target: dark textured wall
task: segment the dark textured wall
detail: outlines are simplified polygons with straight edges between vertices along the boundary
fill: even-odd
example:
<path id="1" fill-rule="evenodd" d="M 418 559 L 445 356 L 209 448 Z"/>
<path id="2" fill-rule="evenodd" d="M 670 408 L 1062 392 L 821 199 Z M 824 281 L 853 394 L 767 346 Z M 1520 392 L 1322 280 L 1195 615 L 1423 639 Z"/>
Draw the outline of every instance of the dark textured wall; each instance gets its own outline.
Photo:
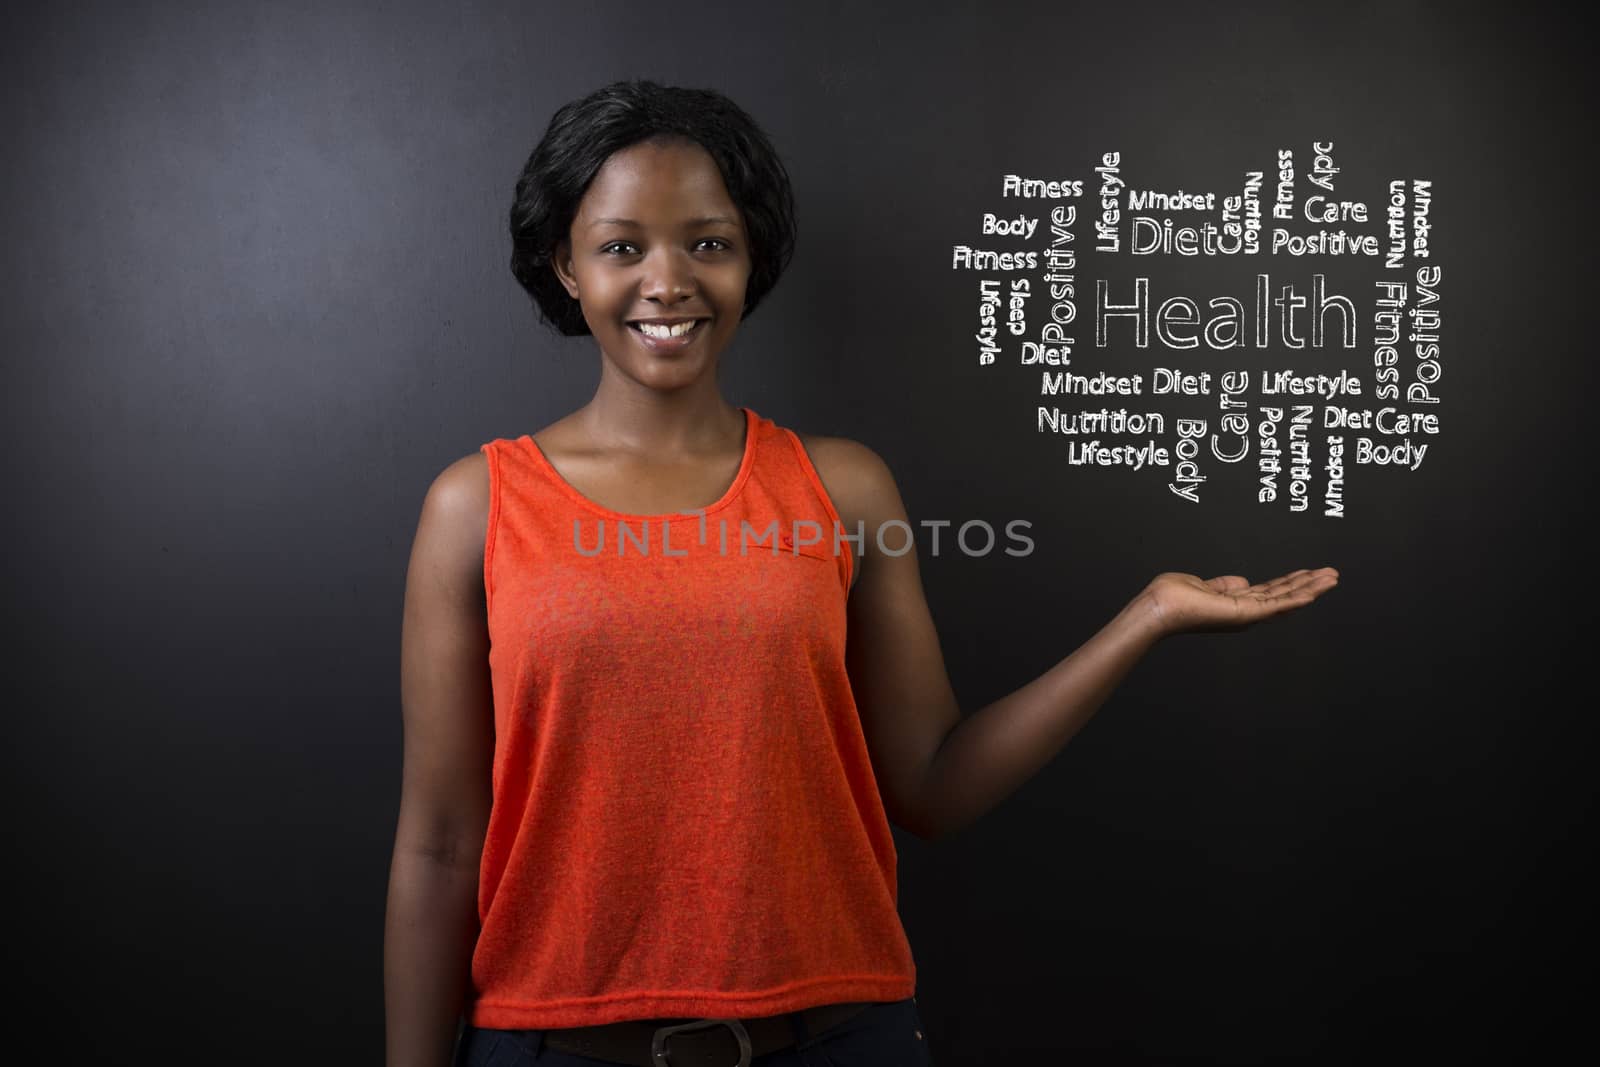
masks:
<path id="1" fill-rule="evenodd" d="M 1590 87 L 1575 28 L 1529 5 L 992 5 L 406 4 L 14 4 L 0 48 L 4 248 L 0 311 L 5 374 L 10 671 L 17 1001 L 72 1061 L 145 1051 L 164 1062 L 372 1063 L 382 1055 L 382 914 L 400 770 L 399 635 L 405 566 L 422 496 L 436 472 L 488 439 L 534 431 L 587 400 L 597 376 L 593 343 L 543 331 L 509 273 L 505 218 L 516 173 L 556 106 L 620 76 L 723 89 L 767 126 L 794 175 L 802 232 L 792 272 L 740 332 L 723 377 L 728 397 L 792 427 L 861 439 L 890 461 L 913 517 L 1030 519 L 1038 548 L 1029 559 L 924 558 L 923 575 L 963 709 L 970 712 L 1036 676 L 1087 637 L 1158 570 L 1264 575 L 1331 562 L 1344 584 L 1311 610 L 1245 635 L 1184 637 L 1159 646 L 1062 756 L 973 828 L 933 847 L 901 834 L 901 908 L 919 964 L 919 1003 L 940 1063 L 1366 1062 L 1384 1055 L 1507 1053 L 1551 1040 L 1585 991 L 1551 976 L 1581 953 L 1578 872 L 1591 818 L 1582 696 L 1566 695 L 1592 615 L 1579 544 L 1592 483 L 1583 277 Z M 1352 194 L 1376 203 L 1390 175 L 1434 180 L 1437 254 L 1447 273 L 1447 425 L 1428 467 L 1358 474 L 1345 520 L 1291 516 L 1217 487 L 1199 507 L 1176 502 L 1153 480 L 1069 468 L 1033 426 L 1026 377 L 977 372 L 975 280 L 949 268 L 1005 172 L 1079 177 L 1111 148 L 1178 184 L 1202 184 L 1316 139 L 1338 143 Z M 1166 291 L 1236 293 L 1253 268 L 1167 261 L 1149 268 Z M 1310 277 L 1308 259 L 1269 268 Z"/>

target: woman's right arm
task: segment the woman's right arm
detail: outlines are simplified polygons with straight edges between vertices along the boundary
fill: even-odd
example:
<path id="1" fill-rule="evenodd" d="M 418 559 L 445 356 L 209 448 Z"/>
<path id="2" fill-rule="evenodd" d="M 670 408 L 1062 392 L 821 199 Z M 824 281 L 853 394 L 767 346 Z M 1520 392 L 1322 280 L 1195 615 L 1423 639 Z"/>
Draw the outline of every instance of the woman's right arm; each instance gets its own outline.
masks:
<path id="1" fill-rule="evenodd" d="M 477 452 L 454 463 L 436 478 L 424 501 L 406 578 L 401 656 L 401 685 L 404 751 L 400 807 L 388 889 L 384 950 L 387 1067 L 448 1067 L 469 978 L 471 956 L 478 933 L 477 898 L 480 862 L 490 806 L 494 727 L 483 569 L 489 490 L 487 458 Z"/>

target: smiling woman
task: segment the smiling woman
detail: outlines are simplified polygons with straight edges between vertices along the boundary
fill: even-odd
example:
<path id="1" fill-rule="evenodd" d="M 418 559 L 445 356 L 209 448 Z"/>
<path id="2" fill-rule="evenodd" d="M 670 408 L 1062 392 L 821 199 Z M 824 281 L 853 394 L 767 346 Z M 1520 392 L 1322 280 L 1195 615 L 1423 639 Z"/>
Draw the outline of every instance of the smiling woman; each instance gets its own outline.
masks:
<path id="1" fill-rule="evenodd" d="M 1076 732 L 1156 639 L 1185 630 L 1238 628 L 1309 603 L 1337 581 L 1332 570 L 1301 571 L 1267 582 L 1161 574 L 1085 645 L 1017 691 L 963 718 L 950 686 L 913 551 L 868 556 L 886 526 L 910 527 L 893 477 L 879 456 L 852 440 L 801 435 L 723 397 L 715 374 L 739 327 L 780 278 L 793 250 L 793 204 L 786 171 L 759 126 L 722 95 L 639 82 L 614 85 L 559 109 L 516 186 L 512 271 L 559 333 L 594 337 L 602 375 L 591 401 L 536 433 L 492 440 L 440 473 L 424 500 L 407 579 L 401 658 L 405 761 L 384 944 L 389 1065 L 472 1064 L 831 1067 L 931 1063 L 915 1000 L 916 965 L 897 911 L 897 860 L 891 822 L 929 841 L 971 823 L 1037 772 Z M 634 552 L 589 551 L 576 534 L 590 519 L 644 532 Z M 735 530 L 738 552 L 707 533 Z M 821 542 L 788 531 L 831 531 Z"/>
<path id="2" fill-rule="evenodd" d="M 551 260 L 554 272 L 571 299 L 578 302 L 589 330 L 605 354 L 602 373 L 621 374 L 640 384 L 662 389 L 692 384 L 729 344 L 745 311 L 751 260 L 746 230 L 711 155 L 691 140 L 663 135 L 614 153 L 597 172 L 572 222 L 569 236 L 558 243 Z"/>
<path id="3" fill-rule="evenodd" d="M 743 110 L 716 92 L 621 82 L 558 109 L 518 180 L 511 212 L 512 272 L 533 300 L 542 317 L 565 336 L 589 334 L 581 305 L 551 269 L 556 250 L 571 237 L 570 228 L 598 173 L 617 151 L 650 142 L 698 147 L 713 160 L 724 210 L 697 218 L 690 214 L 680 220 L 687 224 L 722 224 L 739 228 L 746 235 L 750 274 L 742 314 L 750 315 L 777 283 L 792 258 L 795 239 L 794 200 L 786 168 L 764 134 Z M 597 211 L 591 220 L 627 224 L 638 220 Z M 625 243 L 631 234 L 614 235 Z"/>

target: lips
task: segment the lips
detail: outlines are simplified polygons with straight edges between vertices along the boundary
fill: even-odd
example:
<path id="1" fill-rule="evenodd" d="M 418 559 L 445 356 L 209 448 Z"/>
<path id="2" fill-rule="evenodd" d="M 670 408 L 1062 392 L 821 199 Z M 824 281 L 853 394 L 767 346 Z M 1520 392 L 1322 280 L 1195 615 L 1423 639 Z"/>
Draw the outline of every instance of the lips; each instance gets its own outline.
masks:
<path id="1" fill-rule="evenodd" d="M 695 320 L 682 319 L 673 321 L 641 320 L 627 323 L 628 327 L 650 351 L 659 353 L 676 351 L 686 346 L 697 338 L 708 320 L 702 319 Z M 657 326 L 672 326 L 693 320 L 694 326 L 678 336 L 656 337 L 646 333 L 641 328 L 641 323 Z"/>
<path id="2" fill-rule="evenodd" d="M 697 323 L 705 320 L 709 316 L 699 316 L 695 317 L 661 318 L 653 318 L 633 320 L 628 320 L 626 325 L 635 326 L 649 325 L 660 327 L 676 327 L 686 323 Z"/>

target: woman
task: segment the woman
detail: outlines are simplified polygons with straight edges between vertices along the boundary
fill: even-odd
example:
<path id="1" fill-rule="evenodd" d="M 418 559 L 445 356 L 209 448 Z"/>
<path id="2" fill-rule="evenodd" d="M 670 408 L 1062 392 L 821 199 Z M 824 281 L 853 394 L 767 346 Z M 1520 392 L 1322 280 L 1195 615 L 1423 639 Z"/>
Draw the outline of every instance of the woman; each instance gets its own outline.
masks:
<path id="1" fill-rule="evenodd" d="M 567 335 L 592 334 L 601 355 L 601 381 L 589 404 L 533 435 L 493 441 L 444 470 L 427 493 L 408 572 L 402 656 L 406 766 L 390 888 L 385 962 L 389 1063 L 444 1067 L 465 1008 L 456 1062 L 471 1064 L 929 1064 L 915 999 L 915 968 L 897 914 L 891 821 L 929 841 L 971 823 L 1047 764 L 1157 639 L 1180 630 L 1238 628 L 1309 603 L 1338 580 L 1332 569 L 1296 572 L 1266 583 L 1160 574 L 1088 643 L 1018 691 L 963 719 L 949 684 L 916 567 L 903 537 L 879 532 L 908 520 L 890 471 L 875 453 L 852 440 L 798 435 L 722 398 L 715 373 L 739 325 L 783 274 L 793 243 L 793 204 L 783 164 L 749 116 L 717 94 L 622 82 L 561 108 L 523 171 L 512 213 L 513 270 L 546 319 Z"/>

